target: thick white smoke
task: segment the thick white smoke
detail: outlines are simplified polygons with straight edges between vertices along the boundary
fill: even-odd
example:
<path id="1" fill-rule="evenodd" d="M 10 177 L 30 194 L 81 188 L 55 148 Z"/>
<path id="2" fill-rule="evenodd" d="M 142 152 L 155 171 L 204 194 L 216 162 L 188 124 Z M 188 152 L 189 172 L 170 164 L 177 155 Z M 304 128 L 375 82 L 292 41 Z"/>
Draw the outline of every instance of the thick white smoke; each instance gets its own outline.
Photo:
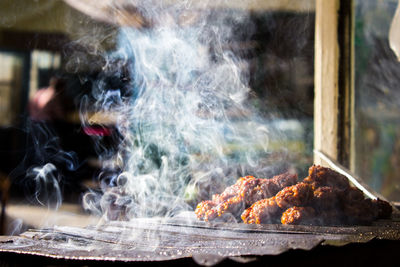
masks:
<path id="1" fill-rule="evenodd" d="M 187 1 L 172 5 L 162 4 L 163 0 L 132 2 L 137 13 L 143 15 L 151 26 L 146 28 L 121 27 L 118 42 L 118 50 L 105 56 L 108 63 L 117 60 L 128 65 L 132 81 L 130 98 L 122 97 L 118 90 L 109 90 L 98 85 L 93 92 L 96 103 L 96 109 L 117 114 L 116 122 L 123 139 L 118 152 L 114 157 L 122 171 L 116 179 L 113 187 L 105 185 L 101 193 L 93 192 L 87 193 L 84 198 L 84 207 L 96 213 L 104 215 L 106 219 L 120 219 L 127 220 L 138 217 L 159 216 L 173 216 L 179 212 L 193 209 L 188 203 L 192 199 L 214 191 L 218 185 L 231 183 L 238 178 L 238 173 L 246 174 L 246 169 L 262 168 L 260 161 L 268 154 L 268 141 L 271 133 L 267 127 L 267 123 L 258 116 L 248 101 L 249 97 L 248 76 L 245 62 L 228 48 L 233 36 L 239 34 L 233 26 L 248 19 L 245 12 L 226 11 L 215 13 L 212 9 L 204 8 L 192 10 L 194 15 L 190 23 L 182 23 L 182 19 L 190 10 L 191 3 Z M 240 29 L 248 34 L 252 29 Z"/>

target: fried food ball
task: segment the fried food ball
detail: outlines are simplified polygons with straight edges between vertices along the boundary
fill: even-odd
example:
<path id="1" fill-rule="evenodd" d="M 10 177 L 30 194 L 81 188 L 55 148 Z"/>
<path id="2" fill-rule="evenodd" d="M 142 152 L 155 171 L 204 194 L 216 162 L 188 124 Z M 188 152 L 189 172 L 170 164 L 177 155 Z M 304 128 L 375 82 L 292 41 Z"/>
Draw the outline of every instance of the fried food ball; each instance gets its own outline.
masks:
<path id="1" fill-rule="evenodd" d="M 195 213 L 198 218 L 202 220 L 208 220 L 210 219 L 208 218 L 213 216 L 211 214 L 207 214 L 207 212 L 212 210 L 216 205 L 215 201 L 207 200 L 205 201 L 203 201 L 198 204 L 195 210 Z"/>
<path id="2" fill-rule="evenodd" d="M 275 197 L 271 197 L 273 198 L 263 199 L 258 201 L 254 203 L 251 207 L 247 209 L 242 213 L 241 217 L 244 223 L 249 224 L 271 223 L 278 222 L 280 215 L 282 211 L 277 204 Z"/>
<path id="3" fill-rule="evenodd" d="M 316 216 L 316 211 L 311 207 L 299 207 L 295 206 L 288 209 L 282 214 L 281 221 L 282 224 L 291 225 L 296 225 L 301 224 L 310 225 L 315 224 Z"/>
<path id="4" fill-rule="evenodd" d="M 211 200 L 207 200 L 198 204 L 195 212 L 198 218 L 205 221 L 216 220 L 226 221 L 230 219 L 236 220 L 240 214 L 243 221 L 248 224 L 273 223 L 291 224 L 334 225 L 352 225 L 357 224 L 368 225 L 377 219 L 389 219 L 392 213 L 392 206 L 387 202 L 379 199 L 375 200 L 366 199 L 362 191 L 357 188 L 351 186 L 346 177 L 328 168 L 314 165 L 309 168 L 309 175 L 303 182 L 297 183 L 297 175 L 288 173 L 281 174 L 270 179 L 258 179 L 252 176 L 241 177 L 234 185 L 226 188 L 224 192 L 214 195 Z"/>
<path id="5" fill-rule="evenodd" d="M 233 197 L 234 197 L 244 193 L 242 192 L 245 191 L 246 187 L 250 187 L 255 186 L 255 184 L 256 178 L 252 176 L 246 176 L 238 179 L 236 183 L 228 187 L 220 194 L 216 194 L 212 196 L 212 201 L 216 203 L 220 203 L 225 201 Z"/>
<path id="6" fill-rule="evenodd" d="M 245 198 L 246 206 L 249 206 L 259 200 L 272 197 L 281 190 L 286 187 L 297 183 L 297 175 L 286 172 L 288 173 L 277 175 L 270 179 L 256 179 L 257 185 L 252 187 L 248 187 L 248 190 L 245 190 L 244 196 Z"/>
<path id="7" fill-rule="evenodd" d="M 297 174 L 285 173 L 284 174 L 278 175 L 270 179 L 263 179 L 250 176 L 241 177 L 234 185 L 228 187 L 220 194 L 213 195 L 212 200 L 207 200 L 198 204 L 195 211 L 196 216 L 201 220 L 208 221 L 217 219 L 226 213 L 230 213 L 235 217 L 239 217 L 242 213 L 244 209 L 259 200 L 269 198 L 273 196 L 283 188 L 295 184 L 297 181 Z"/>
<path id="8" fill-rule="evenodd" d="M 309 169 L 309 176 L 302 181 L 312 185 L 314 189 L 319 187 L 328 186 L 340 191 L 344 191 L 350 187 L 348 180 L 346 177 L 331 169 L 317 165 L 312 165 Z"/>
<path id="9" fill-rule="evenodd" d="M 310 184 L 304 183 L 298 183 L 298 184 L 287 187 L 278 192 L 276 196 L 276 202 L 278 206 L 282 209 L 286 209 L 295 206 L 305 206 L 312 200 L 313 194 L 312 186 Z"/>
<path id="10" fill-rule="evenodd" d="M 323 187 L 316 188 L 313 192 L 313 197 L 311 205 L 316 209 L 319 210 L 325 210 L 329 209 L 336 208 L 338 204 L 338 195 L 336 191 L 331 187 L 327 186 L 323 186 Z"/>
<path id="11" fill-rule="evenodd" d="M 247 207 L 259 200 L 271 197 L 275 195 L 280 189 L 280 188 L 277 184 L 272 181 L 268 179 L 260 179 L 258 185 L 251 188 L 245 192 L 245 202 Z"/>

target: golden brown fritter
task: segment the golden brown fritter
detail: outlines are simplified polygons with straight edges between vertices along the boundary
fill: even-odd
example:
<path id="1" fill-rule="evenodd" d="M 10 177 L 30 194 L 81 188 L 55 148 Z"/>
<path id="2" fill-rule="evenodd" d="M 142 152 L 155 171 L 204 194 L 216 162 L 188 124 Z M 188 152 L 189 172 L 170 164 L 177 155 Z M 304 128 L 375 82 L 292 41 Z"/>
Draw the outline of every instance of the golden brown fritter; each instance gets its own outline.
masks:
<path id="1" fill-rule="evenodd" d="M 246 176 L 238 179 L 236 183 L 228 187 L 220 194 L 216 194 L 212 196 L 212 201 L 216 203 L 220 203 L 225 201 L 233 197 L 237 196 L 243 191 L 245 187 L 251 187 L 254 183 L 256 180 L 256 178 L 252 176 Z"/>
<path id="2" fill-rule="evenodd" d="M 264 199 L 271 197 L 276 194 L 279 190 L 279 189 L 278 185 L 269 179 L 260 179 L 258 185 L 251 188 L 245 192 L 245 198 L 244 198 L 246 206 L 247 207 L 251 206 L 254 203 L 259 200 Z"/>
<path id="3" fill-rule="evenodd" d="M 323 187 L 316 188 L 313 192 L 313 197 L 311 205 L 316 209 L 319 210 L 324 210 L 333 208 L 337 207 L 338 203 L 338 195 L 336 191 L 331 187 L 327 186 L 323 186 Z"/>
<path id="4" fill-rule="evenodd" d="M 293 224 L 328 225 L 351 225 L 358 224 L 367 225 L 378 219 L 389 219 L 392 213 L 392 206 L 387 202 L 379 199 L 375 200 L 366 199 L 362 191 L 350 185 L 346 177 L 328 168 L 314 165 L 309 168 L 309 175 L 304 181 L 296 184 L 297 176 L 286 173 L 270 179 L 257 179 L 251 176 L 242 177 L 233 185 L 227 188 L 223 193 L 214 195 L 212 200 L 203 201 L 197 207 L 195 212 L 198 218 L 206 221 L 218 219 L 225 220 L 232 216 L 236 217 L 241 213 L 242 220 L 248 224 L 272 223 Z"/>
<path id="5" fill-rule="evenodd" d="M 196 216 L 200 219 L 204 221 L 207 217 L 207 221 L 209 216 L 210 217 L 211 216 L 206 213 L 209 211 L 213 208 L 215 207 L 216 203 L 210 200 L 205 200 L 207 201 L 203 201 L 198 204 L 195 211 Z"/>
<path id="6" fill-rule="evenodd" d="M 240 178 L 235 184 L 226 188 L 223 193 L 213 195 L 212 200 L 203 201 L 198 204 L 196 208 L 195 213 L 199 219 L 206 221 L 212 220 L 216 219 L 226 212 L 235 213 L 240 213 L 244 209 L 243 204 L 244 206 L 244 192 L 248 188 L 254 187 L 255 185 L 256 178 L 252 176 L 246 176 Z"/>
<path id="7" fill-rule="evenodd" d="M 247 207 L 259 200 L 272 197 L 278 192 L 284 188 L 288 186 L 293 185 L 297 183 L 297 174 L 292 174 L 287 172 L 276 176 L 270 179 L 256 179 L 257 185 L 252 187 L 248 187 L 244 194 L 246 205 Z"/>
<path id="8" fill-rule="evenodd" d="M 282 214 L 281 221 L 282 224 L 292 225 L 296 225 L 301 224 L 310 225 L 315 224 L 316 218 L 316 211 L 311 207 L 299 207 L 295 206 L 288 209 Z"/>
<path id="9" fill-rule="evenodd" d="M 277 217 L 285 210 L 281 217 L 281 224 L 287 224 L 332 225 L 357 224 L 367 225 L 372 223 L 375 219 L 390 217 L 392 210 L 391 206 L 387 202 L 380 200 L 365 199 L 363 193 L 358 188 L 350 187 L 343 191 L 327 186 L 319 187 L 312 191 L 312 184 L 302 183 L 297 184 L 286 188 L 278 192 L 276 196 L 268 199 L 261 200 L 255 203 L 242 214 L 242 218 L 244 222 L 249 224 L 270 223 L 276 222 Z"/>
<path id="10" fill-rule="evenodd" d="M 213 220 L 219 218 L 224 214 L 229 213 L 236 217 L 240 216 L 244 209 L 248 207 L 253 203 L 259 200 L 268 198 L 273 196 L 280 190 L 287 186 L 295 184 L 297 181 L 297 174 L 285 173 L 284 174 L 278 175 L 270 179 L 262 179 L 251 176 L 242 177 L 233 185 L 225 189 L 223 193 L 213 195 L 212 200 L 207 200 L 198 204 L 196 208 L 195 213 L 199 219 L 206 221 Z"/>
<path id="11" fill-rule="evenodd" d="M 294 206 L 303 206 L 308 204 L 312 200 L 313 196 L 312 186 L 310 184 L 302 183 L 298 183 L 298 184 L 287 187 L 278 192 L 275 197 L 270 198 L 261 200 L 256 202 L 249 208 L 243 212 L 241 217 L 244 222 L 248 224 L 252 224 L 269 223 L 279 222 L 283 210 L 290 208 Z"/>
<path id="12" fill-rule="evenodd" d="M 283 189 L 276 194 L 276 200 L 277 204 L 280 208 L 285 209 L 295 206 L 304 206 L 308 204 L 311 199 L 312 201 L 313 193 L 312 186 L 309 184 L 301 182 L 295 185 L 290 186 Z"/>
<path id="13" fill-rule="evenodd" d="M 209 200 L 203 201 L 198 204 L 196 208 L 195 213 L 199 219 L 206 221 L 210 221 L 221 217 L 224 213 L 236 214 L 240 214 L 244 208 L 244 204 L 243 197 L 239 196 L 234 196 L 224 201 L 219 203 Z"/>
<path id="14" fill-rule="evenodd" d="M 343 191 L 349 188 L 350 185 L 346 177 L 329 168 L 324 167 L 317 165 L 312 165 L 309 169 L 309 176 L 302 181 L 312 185 L 314 189 L 319 187 L 328 186 L 333 188 L 339 191 Z"/>
<path id="15" fill-rule="evenodd" d="M 282 211 L 277 204 L 275 197 L 271 197 L 273 198 L 263 199 L 256 202 L 249 208 L 244 211 L 241 216 L 242 220 L 247 224 L 273 223 L 278 221 Z"/>

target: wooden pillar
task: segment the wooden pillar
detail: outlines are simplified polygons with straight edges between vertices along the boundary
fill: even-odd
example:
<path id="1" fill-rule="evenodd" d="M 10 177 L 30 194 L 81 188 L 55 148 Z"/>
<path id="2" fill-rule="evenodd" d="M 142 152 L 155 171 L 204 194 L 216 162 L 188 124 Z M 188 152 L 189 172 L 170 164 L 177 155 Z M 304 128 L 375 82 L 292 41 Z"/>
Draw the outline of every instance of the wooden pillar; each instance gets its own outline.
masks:
<path id="1" fill-rule="evenodd" d="M 338 32 L 338 15 L 340 0 L 316 0 L 316 16 L 315 39 L 315 88 L 314 111 L 314 149 L 320 151 L 336 160 L 338 159 L 338 139 L 339 111 L 338 106 L 339 84 L 339 55 Z M 318 156 L 314 154 L 314 164 L 326 165 Z"/>

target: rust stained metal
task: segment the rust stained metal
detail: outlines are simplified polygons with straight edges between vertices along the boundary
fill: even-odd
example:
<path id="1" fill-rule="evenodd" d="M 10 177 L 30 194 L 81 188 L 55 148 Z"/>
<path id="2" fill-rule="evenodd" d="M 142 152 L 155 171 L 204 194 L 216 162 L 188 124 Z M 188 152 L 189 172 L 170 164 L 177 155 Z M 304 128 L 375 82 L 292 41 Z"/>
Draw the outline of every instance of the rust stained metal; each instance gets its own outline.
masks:
<path id="1" fill-rule="evenodd" d="M 130 222 L 111 222 L 100 226 L 83 228 L 75 227 L 55 227 L 38 230 L 30 230 L 19 236 L 7 237 L 0 237 L 0 252 L 14 253 L 72 260 L 132 261 L 161 261 L 192 257 L 200 264 L 214 264 L 227 257 L 269 255 L 276 255 L 292 249 L 310 250 L 319 245 L 335 245 L 339 246 L 351 243 L 362 243 L 375 239 L 400 240 L 400 222 L 395 220 L 381 221 L 371 226 L 337 227 L 304 226 L 266 225 L 253 225 L 218 223 L 211 224 L 192 220 L 172 219 L 138 219 Z M 213 259 L 213 262 L 204 263 L 205 259 Z"/>

